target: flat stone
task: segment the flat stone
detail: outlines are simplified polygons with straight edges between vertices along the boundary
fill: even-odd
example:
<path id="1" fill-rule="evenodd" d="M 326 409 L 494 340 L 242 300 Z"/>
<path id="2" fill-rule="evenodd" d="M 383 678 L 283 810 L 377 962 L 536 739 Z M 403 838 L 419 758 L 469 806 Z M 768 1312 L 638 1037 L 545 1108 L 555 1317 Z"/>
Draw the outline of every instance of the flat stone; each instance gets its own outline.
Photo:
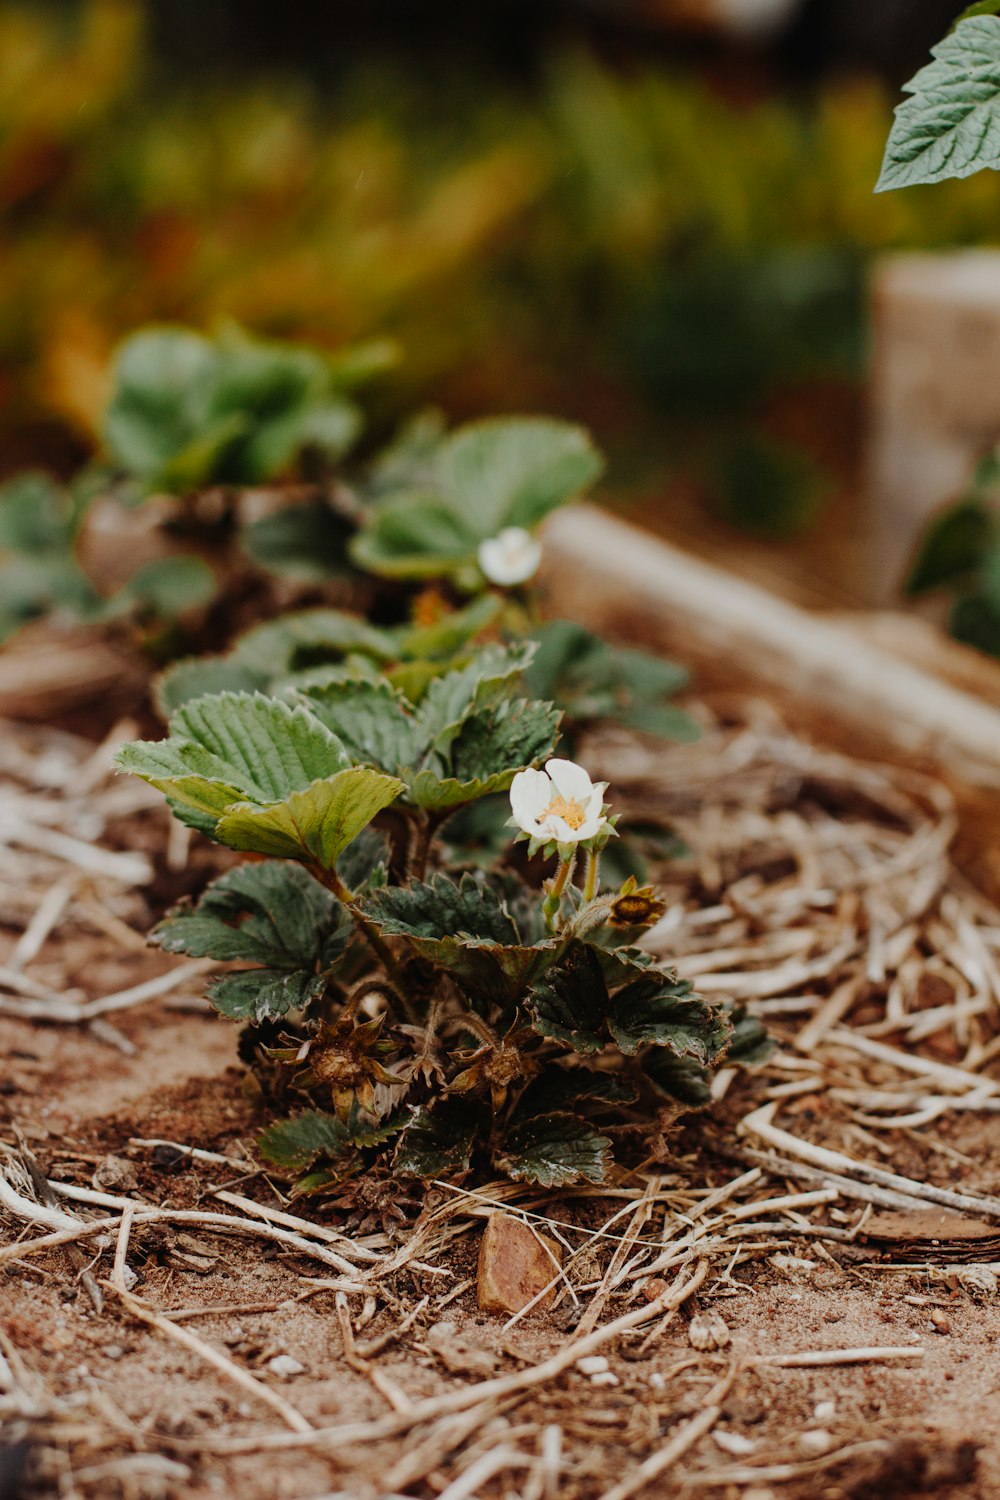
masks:
<path id="1" fill-rule="evenodd" d="M 488 1218 L 480 1246 L 477 1289 L 480 1310 L 510 1315 L 522 1311 L 552 1280 L 562 1262 L 562 1250 L 558 1243 L 543 1235 L 537 1235 L 519 1218 L 498 1211 Z M 532 1312 L 539 1311 L 550 1305 L 557 1289 L 553 1288 L 533 1305 Z"/>

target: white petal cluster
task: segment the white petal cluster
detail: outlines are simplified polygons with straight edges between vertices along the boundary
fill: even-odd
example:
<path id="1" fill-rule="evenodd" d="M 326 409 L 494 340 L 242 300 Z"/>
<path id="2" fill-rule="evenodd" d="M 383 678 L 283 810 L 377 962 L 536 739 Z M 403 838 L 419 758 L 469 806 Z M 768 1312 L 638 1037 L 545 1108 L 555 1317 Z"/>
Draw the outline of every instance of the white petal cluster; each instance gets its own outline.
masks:
<path id="1" fill-rule="evenodd" d="M 534 839 L 563 844 L 577 844 L 593 838 L 608 821 L 603 811 L 603 799 L 608 783 L 593 783 L 585 769 L 572 761 L 552 758 L 543 770 L 528 769 L 518 773 L 511 784 L 510 799 L 513 818 L 522 831 Z"/>
<path id="2" fill-rule="evenodd" d="M 514 526 L 502 529 L 497 536 L 484 541 L 479 546 L 477 555 L 480 568 L 485 576 L 491 583 L 504 587 L 516 586 L 527 581 L 537 572 L 542 556 L 542 544 L 524 528 Z"/>

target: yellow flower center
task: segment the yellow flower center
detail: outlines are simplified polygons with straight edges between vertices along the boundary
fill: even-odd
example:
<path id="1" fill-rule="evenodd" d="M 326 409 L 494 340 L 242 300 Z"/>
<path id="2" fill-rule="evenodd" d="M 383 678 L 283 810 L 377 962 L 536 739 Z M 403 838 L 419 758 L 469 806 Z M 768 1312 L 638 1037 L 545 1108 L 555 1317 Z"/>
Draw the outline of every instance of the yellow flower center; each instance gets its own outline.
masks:
<path id="1" fill-rule="evenodd" d="M 586 810 L 582 804 L 572 799 L 567 800 L 557 795 L 545 810 L 543 817 L 555 816 L 561 818 L 569 828 L 575 831 L 582 826 L 586 818 Z"/>

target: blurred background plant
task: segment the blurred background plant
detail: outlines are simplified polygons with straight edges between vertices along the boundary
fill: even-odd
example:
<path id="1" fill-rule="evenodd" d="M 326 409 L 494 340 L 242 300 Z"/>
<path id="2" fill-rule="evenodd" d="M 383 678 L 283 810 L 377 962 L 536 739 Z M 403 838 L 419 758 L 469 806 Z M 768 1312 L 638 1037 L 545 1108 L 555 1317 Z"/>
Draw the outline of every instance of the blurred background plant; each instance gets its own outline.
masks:
<path id="1" fill-rule="evenodd" d="M 303 7 L 243 29 L 224 0 L 199 9 L 116 0 L 30 5 L 3 0 L 0 20 L 0 475 L 33 463 L 66 475 L 92 450 L 110 387 L 110 357 L 122 337 L 144 323 L 180 322 L 212 332 L 231 319 L 255 334 L 337 348 L 371 337 L 397 340 L 403 357 L 374 393 L 371 433 L 376 441 L 414 404 L 433 399 L 454 419 L 496 410 L 551 410 L 589 424 L 611 455 L 614 475 L 653 524 L 678 485 L 734 525 L 764 537 L 785 537 L 809 525 L 852 472 L 858 412 L 852 402 L 866 361 L 865 270 L 870 255 L 887 247 L 968 244 L 992 238 L 999 217 L 988 177 L 873 199 L 892 92 L 874 76 L 782 72 L 781 55 L 664 40 L 651 6 L 552 6 L 559 27 L 531 48 L 532 25 L 516 7 L 486 5 L 453 46 L 440 46 L 443 7 L 373 7 L 384 22 L 377 38 L 322 24 Z M 697 29 L 712 5 L 660 6 Z M 937 15 L 911 44 L 918 54 L 941 26 Z"/>

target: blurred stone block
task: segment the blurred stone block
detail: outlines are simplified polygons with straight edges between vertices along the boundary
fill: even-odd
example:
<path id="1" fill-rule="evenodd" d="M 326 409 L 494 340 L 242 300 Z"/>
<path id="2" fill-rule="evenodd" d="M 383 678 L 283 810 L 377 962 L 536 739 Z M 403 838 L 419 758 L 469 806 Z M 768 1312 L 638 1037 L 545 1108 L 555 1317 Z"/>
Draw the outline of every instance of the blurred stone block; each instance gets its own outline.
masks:
<path id="1" fill-rule="evenodd" d="M 478 1304 L 482 1311 L 515 1314 L 534 1301 L 533 1311 L 539 1311 L 549 1306 L 555 1295 L 554 1287 L 535 1303 L 534 1299 L 557 1277 L 562 1261 L 562 1250 L 558 1243 L 547 1236 L 534 1233 L 528 1225 L 515 1216 L 498 1212 L 490 1215 L 481 1241 L 478 1265 Z"/>
<path id="2" fill-rule="evenodd" d="M 943 254 L 909 254 L 886 257 L 876 269 L 874 283 L 874 363 L 871 386 L 871 420 L 869 458 L 869 517 L 865 597 L 875 604 L 897 599 L 915 544 L 929 517 L 964 488 L 980 455 L 1000 437 L 1000 251 L 971 251 Z"/>

